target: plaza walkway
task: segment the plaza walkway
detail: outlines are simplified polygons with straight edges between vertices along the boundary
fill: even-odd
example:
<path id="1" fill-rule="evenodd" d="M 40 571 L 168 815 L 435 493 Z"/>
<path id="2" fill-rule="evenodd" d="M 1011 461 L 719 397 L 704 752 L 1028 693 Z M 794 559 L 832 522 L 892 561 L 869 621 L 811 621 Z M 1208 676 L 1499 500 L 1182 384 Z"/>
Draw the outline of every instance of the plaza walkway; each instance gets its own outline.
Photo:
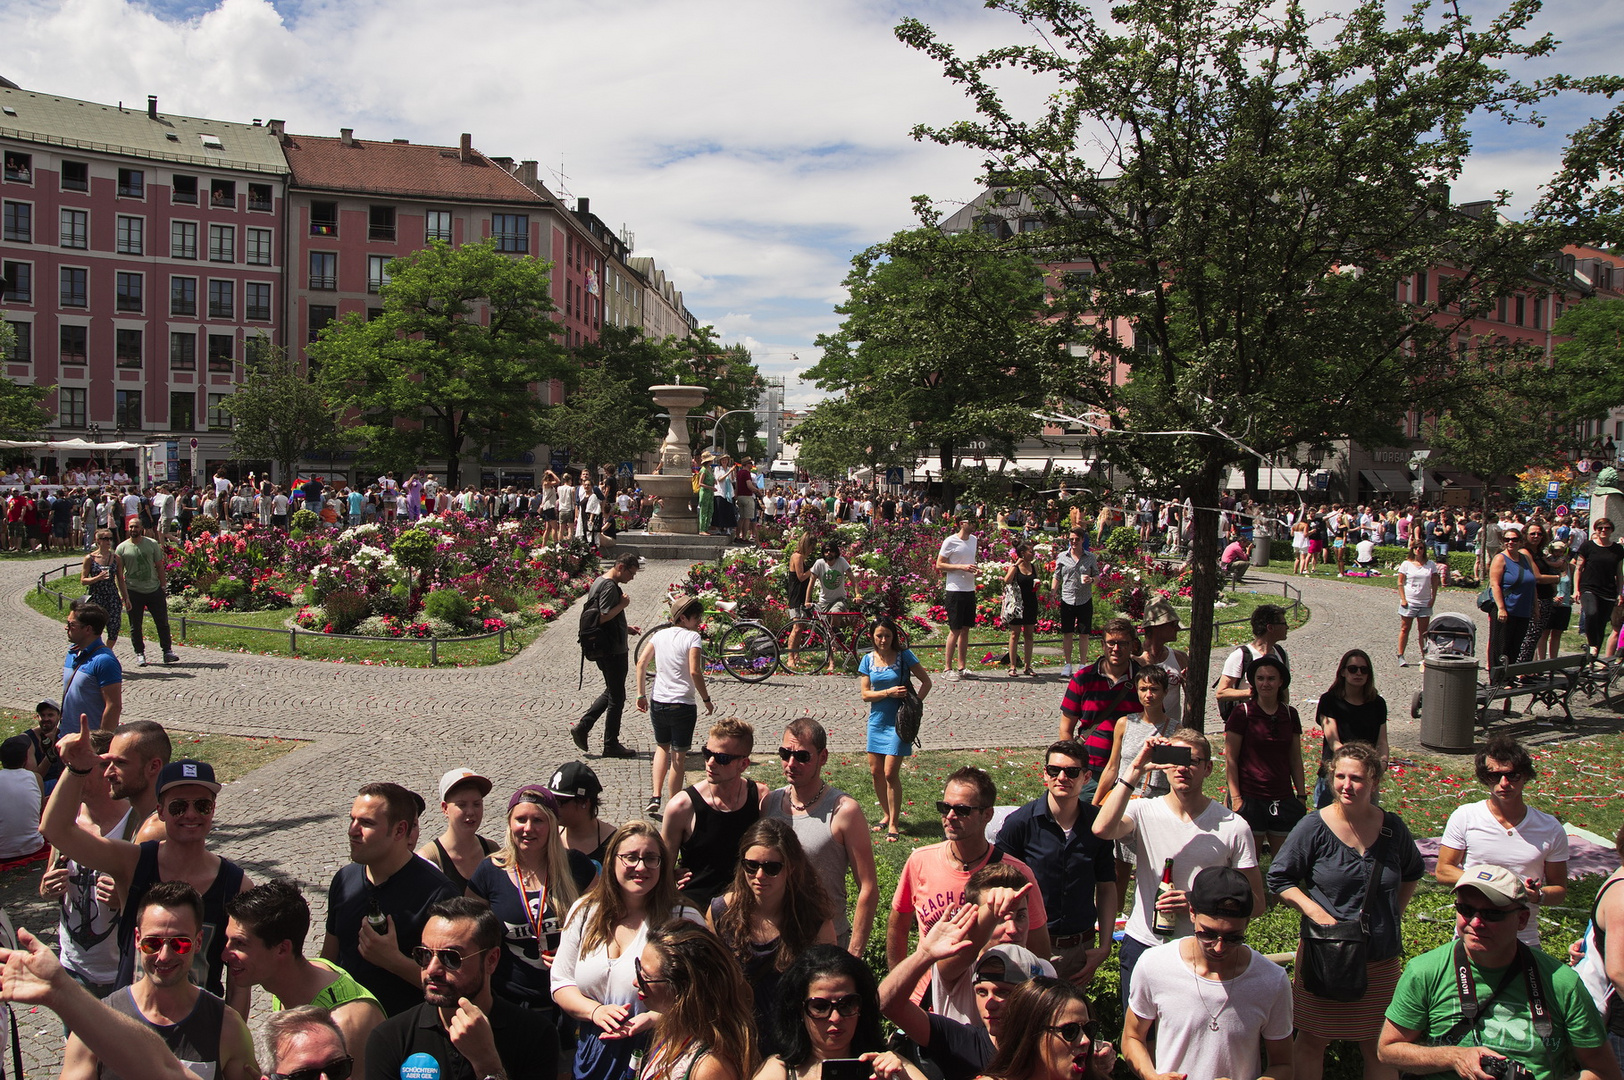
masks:
<path id="1" fill-rule="evenodd" d="M 214 849 L 241 862 L 254 880 L 283 875 L 301 884 L 314 909 L 313 949 L 325 916 L 325 890 L 333 873 L 347 861 L 346 817 L 356 787 L 372 780 L 393 780 L 421 792 L 432 802 L 424 834 L 437 833 L 441 820 L 432 804 L 438 776 L 455 765 L 469 765 L 491 777 L 500 796 L 527 781 L 545 781 L 560 763 L 579 757 L 566 729 L 603 685 L 591 665 L 579 689 L 573 612 L 565 614 L 518 656 L 500 665 L 469 669 L 382 668 L 229 653 L 180 646 L 181 663 L 137 669 L 124 641 L 117 648 L 126 668 L 124 719 L 153 719 L 175 729 L 303 740 L 298 749 L 226 788 L 220 799 Z M 1390 704 L 1394 748 L 1418 746 L 1407 706 L 1421 679 L 1418 668 L 1398 669 L 1393 658 L 1395 590 L 1296 577 L 1312 619 L 1287 642 L 1295 678 L 1293 701 L 1313 700 L 1329 683 L 1341 653 L 1356 644 L 1367 648 L 1375 660 L 1379 688 Z M 1053 738 L 1064 684 L 1055 665 L 1036 678 L 1015 680 L 994 673 L 938 685 L 928 704 L 923 738 L 928 749 L 1045 744 Z M 775 678 L 751 687 L 726 678 L 711 683 L 719 715 L 736 714 L 756 724 L 762 747 L 771 747 L 784 722 L 798 715 L 814 715 L 828 728 L 834 749 L 861 749 L 866 716 L 853 677 Z M 30 713 L 35 701 L 58 697 L 66 640 L 62 626 L 27 607 L 22 596 L 49 563 L 17 562 L 0 565 L 0 636 L 8 658 L 0 678 L 0 704 Z M 644 754 L 635 762 L 587 758 L 605 783 L 603 817 L 616 822 L 638 814 L 647 796 L 650 742 L 646 720 L 628 703 L 622 741 Z M 686 564 L 650 563 L 631 585 L 630 623 L 644 628 L 662 620 L 667 590 L 686 575 Z M 31 1076 L 57 1058 L 54 1023 L 38 1017 L 23 1023 Z M 42 911 L 13 885 L 0 891 L 15 922 L 40 928 Z M 1465 593 L 1445 597 L 1439 608 L 1467 612 L 1483 625 Z M 777 760 L 764 757 L 753 774 L 772 782 L 779 776 Z M 487 835 L 501 830 L 497 812 L 487 820 Z"/>

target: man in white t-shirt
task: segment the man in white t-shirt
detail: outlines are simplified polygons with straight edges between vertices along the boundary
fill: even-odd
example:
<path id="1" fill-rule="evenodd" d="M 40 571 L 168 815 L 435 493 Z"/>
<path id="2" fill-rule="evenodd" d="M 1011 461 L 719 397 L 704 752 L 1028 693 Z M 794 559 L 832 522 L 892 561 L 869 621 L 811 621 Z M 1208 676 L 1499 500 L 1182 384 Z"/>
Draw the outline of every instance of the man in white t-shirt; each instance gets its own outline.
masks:
<path id="1" fill-rule="evenodd" d="M 1189 891 L 1194 933 L 1147 951 L 1134 972 L 1122 1039 L 1123 1056 L 1139 1076 L 1225 1077 L 1231 1080 L 1256 1080 L 1266 1071 L 1291 1070 L 1294 1025 L 1291 981 L 1285 970 L 1245 943 L 1254 896 L 1246 876 L 1231 867 L 1211 866 L 1197 874 Z M 1260 1035 L 1268 1060 L 1258 1053 Z M 1154 1051 L 1149 1044 L 1153 1024 L 1155 1031 Z"/>
<path id="2" fill-rule="evenodd" d="M 703 603 L 696 597 L 689 597 L 677 604 L 672 615 L 672 625 L 654 635 L 636 658 L 637 709 L 649 713 L 656 743 L 652 766 L 652 793 L 645 811 L 651 817 L 659 817 L 663 793 L 674 797 L 685 785 L 685 756 L 690 749 L 698 714 L 698 703 L 702 701 L 708 714 L 715 712 L 704 677 L 703 643 L 699 630 L 704 614 Z M 650 666 L 656 672 L 651 695 L 646 682 Z"/>
<path id="3" fill-rule="evenodd" d="M 935 565 L 936 570 L 944 575 L 949 632 L 947 636 L 943 670 L 949 680 L 955 681 L 966 673 L 970 630 L 975 624 L 977 539 L 973 534 L 974 518 L 967 513 L 957 518 L 957 531 L 942 542 Z M 958 667 L 954 667 L 955 648 L 959 655 Z"/>
<path id="4" fill-rule="evenodd" d="M 1135 901 L 1119 951 L 1120 987 L 1125 1005 L 1134 970 L 1142 955 L 1165 940 L 1184 937 L 1193 932 L 1188 899 L 1191 883 L 1200 871 L 1216 865 L 1236 869 L 1251 884 L 1254 900 L 1249 915 L 1256 917 L 1265 911 L 1264 886 L 1251 827 L 1240 817 L 1203 793 L 1204 783 L 1213 771 L 1211 744 L 1201 732 L 1182 727 L 1169 739 L 1149 738 L 1108 791 L 1091 828 L 1097 837 L 1132 842 L 1136 854 Z M 1170 792 L 1157 798 L 1134 798 L 1148 771 L 1163 771 L 1169 782 Z M 1190 764 L 1150 764 L 1153 749 L 1160 746 L 1188 749 Z M 1150 913 L 1158 910 L 1174 912 L 1173 931 L 1167 936 L 1156 934 Z M 1168 859 L 1173 860 L 1172 890 L 1158 898 L 1160 879 Z"/>
<path id="5" fill-rule="evenodd" d="M 1528 893 L 1531 916 L 1517 938 L 1531 947 L 1539 947 L 1538 906 L 1565 902 L 1569 840 L 1561 822 L 1552 815 L 1525 804 L 1524 788 L 1538 774 L 1526 749 L 1509 735 L 1496 735 L 1476 754 L 1476 778 L 1490 789 L 1488 800 L 1459 806 L 1451 813 L 1442 836 L 1435 876 L 1440 884 L 1452 888 L 1469 868 L 1482 864 L 1506 867 L 1522 881 Z"/>
<path id="6" fill-rule="evenodd" d="M 842 555 L 840 542 L 831 539 L 823 547 L 822 555 L 811 567 L 812 580 L 818 584 L 817 610 L 824 613 L 849 610 L 849 588 L 851 565 Z"/>

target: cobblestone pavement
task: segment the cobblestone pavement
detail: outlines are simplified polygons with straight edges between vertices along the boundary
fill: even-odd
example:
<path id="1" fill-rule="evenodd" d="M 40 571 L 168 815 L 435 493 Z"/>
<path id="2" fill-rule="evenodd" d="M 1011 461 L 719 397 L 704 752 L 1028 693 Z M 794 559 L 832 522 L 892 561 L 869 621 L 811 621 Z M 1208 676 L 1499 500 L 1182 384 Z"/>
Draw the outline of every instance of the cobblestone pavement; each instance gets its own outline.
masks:
<path id="1" fill-rule="evenodd" d="M 371 780 L 394 779 L 432 798 L 440 773 L 465 763 L 490 775 L 498 793 L 547 777 L 558 764 L 579 757 L 566 729 L 601 689 L 601 679 L 590 665 L 579 688 L 573 614 L 565 614 L 518 656 L 500 665 L 467 669 L 378 668 L 178 647 L 180 664 L 136 669 L 126 643 L 117 648 L 126 664 L 125 719 L 153 719 L 178 729 L 309 740 L 304 746 L 227 787 L 220 800 L 215 849 L 241 862 L 255 880 L 281 875 L 299 881 L 310 900 L 317 929 L 325 917 L 325 886 L 347 857 L 345 820 L 355 787 Z M 1292 698 L 1311 701 L 1331 680 L 1337 659 L 1348 646 L 1363 644 L 1375 659 L 1380 689 L 1391 705 L 1394 747 L 1416 747 L 1418 723 L 1409 719 L 1408 702 L 1422 682 L 1418 668 L 1397 669 L 1392 647 L 1397 626 L 1393 591 L 1320 579 L 1259 578 L 1256 591 L 1277 593 L 1286 579 L 1301 590 L 1312 619 L 1287 642 L 1297 680 Z M 928 707 L 924 738 L 930 748 L 1042 745 L 1053 738 L 1063 686 L 1055 656 L 1037 678 L 1014 679 L 988 673 L 957 683 L 938 682 Z M 769 741 L 788 718 L 810 714 L 824 723 L 837 750 L 862 748 L 866 715 L 851 677 L 793 678 L 779 675 L 752 687 L 725 678 L 711 684 L 719 715 L 733 713 L 753 722 Z M 66 640 L 61 626 L 28 608 L 22 597 L 48 563 L 0 564 L 0 635 L 11 658 L 0 676 L 0 704 L 27 711 L 41 698 L 58 696 Z M 587 757 L 605 784 L 603 817 L 620 821 L 637 814 L 646 798 L 651 740 L 647 724 L 628 702 L 622 741 L 643 754 L 633 762 Z M 631 583 L 630 623 L 644 628 L 662 620 L 666 591 L 686 574 L 686 564 L 654 561 Z M 32 1076 L 53 1071 L 60 1051 L 53 1022 L 43 1017 L 24 1018 L 24 1048 Z M 15 876 L 0 892 L 18 924 L 44 929 L 48 916 Z M 1466 611 L 1483 627 L 1466 594 L 1444 596 L 1439 609 Z M 430 809 L 424 833 L 438 832 L 438 814 Z M 776 762 L 755 769 L 762 778 L 776 778 Z"/>

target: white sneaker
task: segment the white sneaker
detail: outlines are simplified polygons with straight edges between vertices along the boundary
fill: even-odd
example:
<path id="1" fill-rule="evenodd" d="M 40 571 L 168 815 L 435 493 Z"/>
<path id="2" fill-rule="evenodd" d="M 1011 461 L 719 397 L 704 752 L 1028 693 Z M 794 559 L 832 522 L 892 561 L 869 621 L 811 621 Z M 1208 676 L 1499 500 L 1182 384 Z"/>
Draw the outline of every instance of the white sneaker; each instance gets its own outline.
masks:
<path id="1" fill-rule="evenodd" d="M 1069 663 L 1063 663 L 1061 667 L 1061 673 L 1063 677 L 1070 678 L 1073 674 L 1073 666 Z"/>
<path id="2" fill-rule="evenodd" d="M 958 670 L 954 669 L 951 669 L 944 673 L 944 677 L 946 681 L 956 682 L 960 680 L 960 674 Z"/>
<path id="3" fill-rule="evenodd" d="M 137 666 L 142 667 L 147 666 L 147 660 L 144 653 L 136 653 L 135 656 Z"/>

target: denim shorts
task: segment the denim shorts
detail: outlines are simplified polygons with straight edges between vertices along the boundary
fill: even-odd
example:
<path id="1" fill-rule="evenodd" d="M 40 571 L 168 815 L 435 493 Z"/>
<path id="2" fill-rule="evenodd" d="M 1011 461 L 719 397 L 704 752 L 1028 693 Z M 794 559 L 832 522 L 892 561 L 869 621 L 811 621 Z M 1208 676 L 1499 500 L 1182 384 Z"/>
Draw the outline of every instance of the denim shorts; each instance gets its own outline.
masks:
<path id="1" fill-rule="evenodd" d="M 685 753 L 691 749 L 694 731 L 697 723 L 698 709 L 697 704 L 650 702 L 650 716 L 657 744 Z"/>

